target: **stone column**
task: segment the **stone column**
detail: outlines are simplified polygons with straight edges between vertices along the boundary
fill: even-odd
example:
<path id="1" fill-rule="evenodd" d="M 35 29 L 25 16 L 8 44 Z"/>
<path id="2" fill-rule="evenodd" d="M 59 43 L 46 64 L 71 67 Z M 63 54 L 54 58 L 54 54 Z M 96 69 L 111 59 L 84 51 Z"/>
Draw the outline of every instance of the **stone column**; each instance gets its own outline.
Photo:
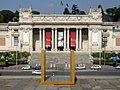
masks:
<path id="1" fill-rule="evenodd" d="M 69 52 L 69 29 L 67 29 L 67 49 Z"/>
<path id="2" fill-rule="evenodd" d="M 100 28 L 99 33 L 99 47 L 101 50 L 102 46 L 102 30 Z M 112 45 L 111 43 L 110 45 Z"/>
<path id="3" fill-rule="evenodd" d="M 79 30 L 79 51 L 82 47 L 82 38 L 81 27 Z"/>
<path id="4" fill-rule="evenodd" d="M 64 29 L 64 51 L 66 51 L 66 29 Z"/>
<path id="5" fill-rule="evenodd" d="M 89 40 L 88 38 L 89 41 L 89 45 L 88 43 L 90 52 L 92 49 L 92 29 L 90 29 L 88 30 L 89 34 L 89 38 L 88 36 Z"/>
<path id="6" fill-rule="evenodd" d="M 76 52 L 78 49 L 78 28 L 76 28 Z"/>
<path id="7" fill-rule="evenodd" d="M 30 43 L 29 41 L 30 47 L 30 51 L 33 51 L 33 28 L 31 28 L 29 32 L 30 32 Z M 23 42 L 23 37 L 22 40 Z M 22 46 L 23 46 L 23 45 L 22 44 Z"/>
<path id="8" fill-rule="evenodd" d="M 45 49 L 45 29 L 43 29 L 43 49 Z"/>
<path id="9" fill-rule="evenodd" d="M 55 49 L 57 52 L 57 29 L 55 27 Z"/>
<path id="10" fill-rule="evenodd" d="M 40 51 L 42 49 L 42 45 L 41 36 L 41 28 L 39 28 L 39 37 L 40 47 Z"/>
<path id="11" fill-rule="evenodd" d="M 52 49 L 51 49 L 53 52 L 54 48 L 54 29 L 52 27 Z"/>
<path id="12" fill-rule="evenodd" d="M 9 37 L 10 35 L 9 40 L 9 50 L 12 51 L 12 29 L 9 29 Z"/>

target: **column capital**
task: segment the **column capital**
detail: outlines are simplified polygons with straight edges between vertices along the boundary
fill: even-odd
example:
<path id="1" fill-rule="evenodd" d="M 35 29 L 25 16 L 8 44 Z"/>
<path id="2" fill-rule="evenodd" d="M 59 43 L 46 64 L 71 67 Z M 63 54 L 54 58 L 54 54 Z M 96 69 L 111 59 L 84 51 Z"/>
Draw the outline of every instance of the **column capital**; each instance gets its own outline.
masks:
<path id="1" fill-rule="evenodd" d="M 57 30 L 57 28 L 54 28 L 54 30 Z"/>
<path id="2" fill-rule="evenodd" d="M 64 28 L 65 30 L 69 30 L 71 28 Z"/>

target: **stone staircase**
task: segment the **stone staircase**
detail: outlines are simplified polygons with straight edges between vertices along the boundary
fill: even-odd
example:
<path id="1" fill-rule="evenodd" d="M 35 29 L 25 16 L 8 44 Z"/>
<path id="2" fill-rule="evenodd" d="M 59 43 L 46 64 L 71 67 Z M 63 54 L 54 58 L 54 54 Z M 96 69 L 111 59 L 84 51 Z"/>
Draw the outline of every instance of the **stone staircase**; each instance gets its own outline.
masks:
<path id="1" fill-rule="evenodd" d="M 70 52 L 56 51 L 58 52 L 46 52 L 46 63 L 50 63 L 61 64 L 70 63 Z M 89 57 L 89 53 L 85 52 L 84 53 L 82 52 L 75 52 L 75 56 L 76 60 L 75 63 L 80 63 L 89 64 L 90 62 Z M 41 57 L 40 56 L 40 52 L 32 52 L 32 58 L 30 62 L 31 65 L 33 66 L 40 63 Z"/>

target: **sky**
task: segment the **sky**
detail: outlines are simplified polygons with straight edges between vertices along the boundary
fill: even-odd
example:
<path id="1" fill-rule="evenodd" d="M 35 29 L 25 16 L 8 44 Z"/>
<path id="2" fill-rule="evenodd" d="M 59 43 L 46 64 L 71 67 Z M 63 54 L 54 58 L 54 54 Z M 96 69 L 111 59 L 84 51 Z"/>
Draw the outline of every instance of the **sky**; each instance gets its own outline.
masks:
<path id="1" fill-rule="evenodd" d="M 115 6 L 119 7 L 117 6 L 120 6 L 120 0 L 7 0 L 0 0 L 0 10 L 10 10 L 15 11 L 20 9 L 18 8 L 25 8 L 32 7 L 34 11 L 35 10 L 39 11 L 42 14 L 62 14 L 64 10 L 64 9 L 66 6 L 69 10 L 70 12 L 73 4 L 79 5 L 78 6 L 79 10 L 82 10 L 86 12 L 86 13 L 88 12 L 90 7 L 92 8 L 96 8 L 99 6 L 97 5 L 102 5 L 103 9 L 105 10 L 106 8 L 110 8 Z M 62 6 L 61 2 L 62 1 L 63 5 Z M 68 7 L 65 5 L 68 4 Z"/>

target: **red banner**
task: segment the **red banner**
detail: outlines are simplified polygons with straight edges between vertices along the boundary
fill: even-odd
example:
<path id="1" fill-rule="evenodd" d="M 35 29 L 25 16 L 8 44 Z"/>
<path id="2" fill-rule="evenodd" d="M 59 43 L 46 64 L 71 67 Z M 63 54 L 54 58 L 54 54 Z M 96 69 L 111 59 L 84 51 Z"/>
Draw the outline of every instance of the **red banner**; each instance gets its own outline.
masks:
<path id="1" fill-rule="evenodd" d="M 47 31 L 45 32 L 46 36 L 45 34 L 46 37 L 45 41 L 46 47 L 51 47 L 51 32 L 49 31 Z"/>
<path id="2" fill-rule="evenodd" d="M 75 47 L 76 45 L 76 32 L 75 31 L 71 31 L 70 34 L 70 45 L 71 47 Z"/>

